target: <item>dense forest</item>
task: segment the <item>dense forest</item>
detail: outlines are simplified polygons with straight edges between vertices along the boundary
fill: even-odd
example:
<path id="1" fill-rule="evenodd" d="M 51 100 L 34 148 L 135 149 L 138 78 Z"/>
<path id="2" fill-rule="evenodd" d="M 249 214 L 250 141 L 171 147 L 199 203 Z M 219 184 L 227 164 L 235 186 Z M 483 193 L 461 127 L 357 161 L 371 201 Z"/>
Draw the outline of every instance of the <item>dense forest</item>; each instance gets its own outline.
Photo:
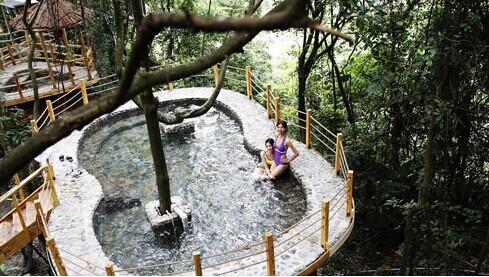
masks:
<path id="1" fill-rule="evenodd" d="M 310 0 L 306 4 L 308 16 L 351 36 L 355 43 L 349 43 L 335 35 L 308 28 L 293 29 L 285 31 L 264 31 L 231 58 L 228 64 L 243 68 L 249 64 L 254 73 L 269 81 L 284 103 L 302 112 L 283 110 L 291 116 L 305 117 L 303 113 L 309 108 L 331 131 L 344 133 L 346 154 L 355 173 L 354 192 L 356 219 L 354 231 L 348 241 L 319 273 L 326 275 L 368 275 L 377 273 L 387 275 L 442 275 L 487 274 L 489 270 L 489 164 L 487 153 L 489 144 L 489 1 L 455 0 L 337 0 Z M 92 41 L 99 75 L 122 74 L 136 43 L 137 30 L 130 0 L 79 0 L 77 4 L 91 8 L 94 12 L 85 30 L 86 36 Z M 149 51 L 148 66 L 170 63 L 185 63 L 216 50 L 231 34 L 226 32 L 197 32 L 193 30 L 169 27 L 157 34 Z M 194 1 L 182 0 L 144 0 L 143 14 L 158 11 L 216 16 L 243 17 L 249 2 L 236 0 Z M 0 158 L 31 136 L 27 116 L 22 109 L 1 107 L 0 122 Z M 281 2 L 264 0 L 254 15 L 262 15 Z M 193 79 L 187 79 L 180 86 L 207 86 Z M 285 53 L 279 59 L 271 57 L 280 44 Z M 223 87 L 241 91 L 238 85 L 226 80 Z M 300 129 L 292 129 L 295 137 L 301 139 Z"/>

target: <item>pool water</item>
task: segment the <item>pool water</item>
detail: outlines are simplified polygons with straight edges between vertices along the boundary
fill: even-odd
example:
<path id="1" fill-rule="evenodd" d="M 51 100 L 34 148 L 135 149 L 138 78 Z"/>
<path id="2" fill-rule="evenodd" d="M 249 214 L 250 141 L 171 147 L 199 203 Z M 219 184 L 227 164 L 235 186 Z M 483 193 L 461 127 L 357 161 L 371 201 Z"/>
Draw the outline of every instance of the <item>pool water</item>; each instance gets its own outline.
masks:
<path id="1" fill-rule="evenodd" d="M 183 122 L 180 131 L 163 133 L 164 149 L 169 172 L 172 196 L 178 195 L 192 205 L 192 221 L 189 229 L 173 238 L 153 233 L 143 205 L 158 198 L 148 137 L 143 115 L 136 115 L 104 125 L 83 140 L 79 149 L 79 161 L 86 170 L 97 178 L 103 187 L 104 197 L 94 216 L 94 226 L 97 237 L 106 255 L 121 268 L 159 264 L 191 258 L 192 251 L 199 250 L 203 257 L 223 252 L 262 239 L 266 231 L 277 233 L 301 219 L 306 211 L 306 198 L 303 189 L 290 174 L 273 183 L 258 180 L 253 173 L 260 165 L 259 159 L 245 150 L 242 132 L 237 122 L 221 111 L 213 108 L 206 115 Z M 129 273 L 142 275 L 163 273 L 191 269 L 191 263 L 182 265 L 162 266 L 133 271 Z M 219 257 L 205 262 L 220 262 Z M 247 253 L 232 254 L 238 256 Z"/>

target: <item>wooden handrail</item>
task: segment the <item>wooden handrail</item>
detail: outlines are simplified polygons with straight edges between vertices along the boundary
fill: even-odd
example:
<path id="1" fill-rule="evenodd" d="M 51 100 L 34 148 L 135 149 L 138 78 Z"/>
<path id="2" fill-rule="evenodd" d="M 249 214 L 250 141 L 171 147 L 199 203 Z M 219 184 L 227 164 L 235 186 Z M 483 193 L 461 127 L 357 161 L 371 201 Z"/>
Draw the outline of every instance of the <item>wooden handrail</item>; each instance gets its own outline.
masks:
<path id="1" fill-rule="evenodd" d="M 16 192 L 26 184 L 31 181 L 43 171 L 48 168 L 45 166 L 38 169 L 31 174 L 25 179 L 20 182 L 20 184 L 13 187 L 7 192 L 0 197 L 0 203 L 4 202 L 7 198 L 9 198 Z"/>

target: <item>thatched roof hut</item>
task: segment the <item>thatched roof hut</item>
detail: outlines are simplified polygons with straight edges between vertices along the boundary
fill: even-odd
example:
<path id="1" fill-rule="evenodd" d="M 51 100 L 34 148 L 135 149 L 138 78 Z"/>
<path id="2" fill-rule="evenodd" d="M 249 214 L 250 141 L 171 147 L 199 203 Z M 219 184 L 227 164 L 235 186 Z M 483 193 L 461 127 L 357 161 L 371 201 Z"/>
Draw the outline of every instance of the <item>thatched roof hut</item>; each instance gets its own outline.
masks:
<path id="1" fill-rule="evenodd" d="M 85 20 L 93 14 L 92 10 L 84 7 L 82 11 L 81 6 L 62 0 L 45 0 L 40 3 L 38 3 L 31 6 L 28 10 L 28 21 L 30 22 L 38 11 L 38 14 L 33 25 L 33 30 L 38 31 L 43 31 L 67 28 L 80 24 L 85 18 Z M 17 30 L 27 30 L 22 20 L 23 14 L 20 14 L 10 21 L 10 26 Z"/>

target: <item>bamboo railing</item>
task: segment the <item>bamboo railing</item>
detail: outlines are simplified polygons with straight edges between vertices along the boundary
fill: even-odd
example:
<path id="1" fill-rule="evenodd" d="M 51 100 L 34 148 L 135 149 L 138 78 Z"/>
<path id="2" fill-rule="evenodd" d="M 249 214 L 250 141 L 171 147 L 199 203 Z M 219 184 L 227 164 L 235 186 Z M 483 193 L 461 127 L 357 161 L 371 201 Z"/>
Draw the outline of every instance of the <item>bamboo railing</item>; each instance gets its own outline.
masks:
<path id="1" fill-rule="evenodd" d="M 354 222 L 353 181 L 353 171 L 349 168 L 343 144 L 343 135 L 339 133 L 335 134 L 329 130 L 314 117 L 312 110 L 298 111 L 291 107 L 281 104 L 280 96 L 272 90 L 272 85 L 262 81 L 253 74 L 250 66 L 243 68 L 228 66 L 227 79 L 233 82 L 245 83 L 247 97 L 252 101 L 259 98 L 264 99 L 268 117 L 277 123 L 283 117 L 281 109 L 292 109 L 296 112 L 305 115 L 305 127 L 297 123 L 296 126 L 304 129 L 306 133 L 306 148 L 312 148 L 314 142 L 325 147 L 335 158 L 334 172 L 343 180 L 343 185 L 330 199 L 324 199 L 319 210 L 313 212 L 288 228 L 277 234 L 266 233 L 262 241 L 248 243 L 225 252 L 207 256 L 201 255 L 200 251 L 194 251 L 189 259 L 148 265 L 137 265 L 125 268 L 114 268 L 113 264 L 109 263 L 103 266 L 92 263 L 67 251 L 60 249 L 63 258 L 67 261 L 65 265 L 69 272 L 79 275 L 83 274 L 98 275 L 110 275 L 136 273 L 140 270 L 152 268 L 167 268 L 171 266 L 178 266 L 179 270 L 161 274 L 178 275 L 193 273 L 197 276 L 203 275 L 206 271 L 225 266 L 226 270 L 219 271 L 217 275 L 224 275 L 255 266 L 266 265 L 268 275 L 280 274 L 275 268 L 275 259 L 283 255 L 303 241 L 315 235 L 321 237 L 317 243 L 325 250 L 323 256 L 299 274 L 310 274 L 313 267 L 317 268 L 339 249 L 351 233 Z M 37 132 L 51 123 L 61 114 L 83 100 L 84 105 L 89 104 L 88 96 L 96 96 L 115 89 L 119 83 L 115 74 L 98 79 L 105 81 L 90 87 L 86 87 L 83 81 L 77 86 L 53 101 L 47 100 L 47 107 L 36 120 L 31 121 L 33 132 Z M 328 241 L 330 222 L 338 216 L 338 211 L 345 209 L 347 216 L 351 218 L 350 225 L 340 238 L 333 243 Z M 216 64 L 208 71 L 188 78 L 203 78 L 210 84 L 216 85 L 220 68 Z M 169 92 L 175 86 L 179 86 L 181 80 L 167 84 Z M 163 66 L 154 66 L 151 70 L 159 69 Z M 259 259 L 252 262 L 253 258 Z"/>

